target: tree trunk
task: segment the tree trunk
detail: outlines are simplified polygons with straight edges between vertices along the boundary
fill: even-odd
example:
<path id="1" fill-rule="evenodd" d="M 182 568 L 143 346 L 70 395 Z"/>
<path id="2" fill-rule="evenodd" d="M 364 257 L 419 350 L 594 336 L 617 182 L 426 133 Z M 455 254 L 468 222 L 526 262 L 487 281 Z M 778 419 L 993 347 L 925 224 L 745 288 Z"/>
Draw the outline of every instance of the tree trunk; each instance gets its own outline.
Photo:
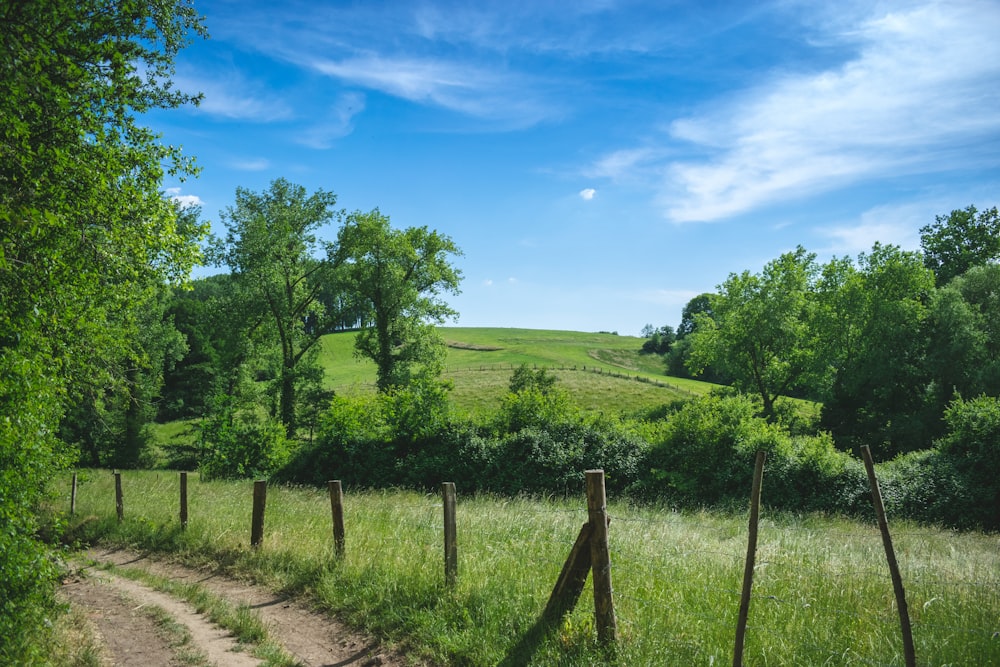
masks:
<path id="1" fill-rule="evenodd" d="M 139 383 L 139 372 L 134 363 L 126 372 L 126 404 L 124 414 L 124 440 L 121 452 L 118 457 L 120 467 L 129 468 L 138 468 L 143 443 L 141 435 L 143 420 Z"/>
<path id="2" fill-rule="evenodd" d="M 294 365 L 289 365 L 288 359 L 283 365 L 282 371 L 280 395 L 280 416 L 288 437 L 294 437 L 296 431 L 295 396 L 295 378 Z"/>

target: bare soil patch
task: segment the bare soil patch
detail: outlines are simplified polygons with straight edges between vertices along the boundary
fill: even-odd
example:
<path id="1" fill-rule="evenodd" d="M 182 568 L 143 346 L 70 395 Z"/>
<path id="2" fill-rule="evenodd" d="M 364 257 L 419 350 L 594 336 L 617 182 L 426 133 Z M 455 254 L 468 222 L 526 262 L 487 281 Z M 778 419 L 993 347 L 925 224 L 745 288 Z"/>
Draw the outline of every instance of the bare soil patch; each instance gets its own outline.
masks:
<path id="1" fill-rule="evenodd" d="M 100 563 L 109 563 L 123 569 L 134 568 L 184 583 L 195 583 L 236 605 L 244 603 L 260 615 L 275 640 L 306 667 L 369 667 L 373 666 L 398 667 L 417 664 L 405 656 L 382 649 L 376 641 L 349 628 L 335 619 L 311 610 L 298 601 L 286 598 L 264 588 L 231 579 L 211 570 L 194 569 L 131 551 L 96 547 L 85 553 L 86 557 Z M 72 604 L 85 609 L 97 628 L 113 665 L 179 665 L 175 653 L 151 619 L 141 613 L 141 606 L 153 604 L 162 608 L 176 621 L 188 627 L 196 649 L 208 655 L 211 662 L 222 667 L 260 664 L 259 660 L 234 651 L 235 642 L 228 634 L 197 614 L 186 604 L 143 585 L 89 567 L 63 584 L 63 593 Z M 226 662 L 231 658 L 250 662 Z"/>
<path id="2" fill-rule="evenodd" d="M 491 346 L 485 346 L 449 340 L 450 341 L 446 341 L 446 346 L 451 348 L 475 351 L 483 351 L 487 352 L 492 351 L 500 351 L 504 349 L 503 347 Z"/>

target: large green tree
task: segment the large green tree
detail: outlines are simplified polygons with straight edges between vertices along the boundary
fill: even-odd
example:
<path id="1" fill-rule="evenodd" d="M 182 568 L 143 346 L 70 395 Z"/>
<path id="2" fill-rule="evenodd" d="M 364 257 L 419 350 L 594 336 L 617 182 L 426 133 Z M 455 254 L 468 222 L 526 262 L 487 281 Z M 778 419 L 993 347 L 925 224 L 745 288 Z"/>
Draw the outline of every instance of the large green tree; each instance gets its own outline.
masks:
<path id="1" fill-rule="evenodd" d="M 947 216 L 937 215 L 934 222 L 921 228 L 920 233 L 925 265 L 935 273 L 937 286 L 943 286 L 954 278 L 963 274 L 974 266 L 982 265 L 1000 258 L 1000 213 L 996 207 L 981 211 L 971 204 L 967 208 L 954 210 Z"/>
<path id="2" fill-rule="evenodd" d="M 689 365 L 695 370 L 710 366 L 717 368 L 732 378 L 735 387 L 760 397 L 765 417 L 775 418 L 775 399 L 800 387 L 813 369 L 814 356 L 810 338 L 810 294 L 817 269 L 814 255 L 800 247 L 768 263 L 760 274 L 731 274 L 719 288 L 719 294 L 711 300 L 711 316 L 704 312 L 695 316 L 695 328 L 686 336 L 691 345 Z"/>
<path id="3" fill-rule="evenodd" d="M 928 318 L 929 346 L 927 354 L 927 366 L 932 379 L 931 396 L 937 413 L 942 414 L 949 403 L 957 396 L 971 398 L 981 395 L 1000 396 L 1000 264 L 987 264 L 973 267 L 935 292 L 930 300 Z"/>
<path id="4" fill-rule="evenodd" d="M 134 306 L 151 285 L 186 276 L 198 253 L 196 239 L 201 230 L 179 226 L 175 210 L 160 194 L 165 172 L 180 176 L 193 168 L 177 149 L 164 144 L 137 119 L 144 110 L 175 107 L 198 99 L 169 86 L 175 54 L 203 29 L 195 10 L 185 0 L 164 0 L 153 3 L 100 0 L 22 0 L 0 4 L 0 358 L 0 552 L 0 664 L 32 663 L 32 636 L 46 627 L 52 568 L 37 541 L 32 510 L 60 463 L 66 460 L 56 434 L 68 393 L 77 383 L 107 374 L 104 360 L 121 358 L 135 351 L 139 321 Z"/>
<path id="5" fill-rule="evenodd" d="M 296 390 L 315 345 L 329 327 L 326 323 L 333 315 L 322 307 L 319 296 L 324 286 L 334 281 L 335 260 L 326 254 L 324 245 L 317 236 L 317 230 L 339 218 L 340 212 L 334 209 L 337 195 L 321 189 L 310 195 L 305 188 L 277 178 L 266 192 L 254 192 L 244 188 L 237 188 L 235 205 L 227 208 L 222 217 L 228 231 L 226 237 L 215 241 L 217 261 L 230 267 L 236 288 L 245 298 L 251 321 L 246 323 L 249 335 L 274 335 L 280 352 L 280 363 L 278 373 L 278 402 L 280 418 L 290 437 L 296 433 Z"/>
<path id="6" fill-rule="evenodd" d="M 440 297 L 443 292 L 458 293 L 461 274 L 450 262 L 450 257 L 462 254 L 449 237 L 423 227 L 413 227 L 401 230 L 391 228 L 389 218 L 376 209 L 369 212 L 356 212 L 349 215 L 337 238 L 337 256 L 346 290 L 359 298 L 363 308 L 362 328 L 356 339 L 356 349 L 361 356 L 373 360 L 377 367 L 377 383 L 380 391 L 385 392 L 407 383 L 415 366 L 434 369 L 443 359 L 443 342 L 432 327 L 458 314 Z"/>
<path id="7" fill-rule="evenodd" d="M 856 264 L 848 259 L 835 259 L 825 266 L 819 283 L 812 325 L 824 371 L 817 393 L 824 401 L 821 423 L 834 434 L 840 447 L 852 449 L 868 443 L 877 456 L 887 457 L 928 444 L 925 401 L 928 376 L 925 362 L 927 303 L 934 288 L 933 275 L 924 265 L 920 253 L 903 251 L 897 246 L 876 244 L 870 252 L 860 254 Z"/>

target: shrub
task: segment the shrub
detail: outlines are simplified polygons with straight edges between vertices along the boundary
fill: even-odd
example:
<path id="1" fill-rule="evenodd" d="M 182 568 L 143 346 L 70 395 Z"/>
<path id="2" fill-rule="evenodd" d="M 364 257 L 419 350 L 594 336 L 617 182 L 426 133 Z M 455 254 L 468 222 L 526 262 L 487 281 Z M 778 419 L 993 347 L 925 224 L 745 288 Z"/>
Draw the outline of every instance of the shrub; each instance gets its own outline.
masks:
<path id="1" fill-rule="evenodd" d="M 225 478 L 267 477 L 287 463 L 290 453 L 284 426 L 275 420 L 262 415 L 254 408 L 237 409 L 229 397 L 222 397 L 216 400 L 215 410 L 202 424 L 200 438 L 201 452 L 200 471 L 206 479 Z"/>
<path id="2" fill-rule="evenodd" d="M 755 415 L 757 407 L 749 398 L 738 396 L 709 396 L 686 404 L 669 419 L 662 440 L 652 447 L 648 461 L 650 477 L 644 487 L 648 494 L 686 505 L 712 505 L 729 500 L 748 496 L 755 452 L 759 447 L 774 448 L 767 442 L 778 437 L 781 431 Z"/>
<path id="3" fill-rule="evenodd" d="M 950 460 L 939 451 L 933 449 L 906 453 L 877 466 L 876 471 L 887 514 L 925 522 L 956 526 L 970 526 L 968 510 L 970 503 L 963 481 Z M 868 513 L 872 512 L 869 500 Z"/>
<path id="4" fill-rule="evenodd" d="M 661 437 L 649 452 L 647 474 L 636 487 L 641 495 L 685 506 L 726 506 L 745 501 L 749 496 L 756 452 L 763 449 L 767 454 L 761 502 L 770 507 L 795 511 L 838 511 L 857 508 L 859 495 L 868 492 L 864 469 L 847 454 L 837 451 L 829 434 L 792 436 L 783 425 L 769 423 L 758 415 L 759 405 L 747 396 L 716 394 L 686 404 L 668 418 Z"/>
<path id="5" fill-rule="evenodd" d="M 950 479 L 953 475 L 962 492 L 951 500 L 955 516 L 948 522 L 963 527 L 977 526 L 990 530 L 1000 529 L 1000 398 L 983 396 L 968 401 L 958 398 L 945 410 L 946 435 L 934 445 L 941 456 L 930 459 L 937 463 L 938 475 Z M 949 486 L 957 495 L 958 491 L 954 482 L 949 482 Z"/>

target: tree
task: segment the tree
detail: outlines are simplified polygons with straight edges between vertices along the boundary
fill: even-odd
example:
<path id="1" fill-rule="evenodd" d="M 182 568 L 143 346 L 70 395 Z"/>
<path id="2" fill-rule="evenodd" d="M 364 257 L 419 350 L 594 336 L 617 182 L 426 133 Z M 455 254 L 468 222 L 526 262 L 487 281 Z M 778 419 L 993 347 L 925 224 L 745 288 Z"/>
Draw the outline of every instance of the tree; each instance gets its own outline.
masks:
<path id="1" fill-rule="evenodd" d="M 44 631 L 43 618 L 50 610 L 53 567 L 35 538 L 33 511 L 52 475 L 70 459 L 55 435 L 71 388 L 87 379 L 106 376 L 105 360 L 122 358 L 134 350 L 137 328 L 136 297 L 151 285 L 185 278 L 197 256 L 200 227 L 186 228 L 160 192 L 165 172 L 180 177 L 194 169 L 177 148 L 165 145 L 138 121 L 138 115 L 150 109 L 176 107 L 199 99 L 170 87 L 174 58 L 194 34 L 204 34 L 198 15 L 186 0 L 165 0 L 154 3 L 124 3 L 107 0 L 25 0 L 4 3 L 0 11 L 0 298 L 0 523 L 0 663 L 14 664 L 34 663 L 32 636 Z"/>
<path id="2" fill-rule="evenodd" d="M 703 293 L 691 299 L 685 306 L 682 312 L 682 318 L 676 332 L 675 339 L 671 344 L 666 359 L 667 374 L 678 377 L 694 377 L 689 363 L 691 350 L 691 341 L 689 337 L 696 327 L 696 316 L 702 312 L 708 319 L 712 319 L 713 315 L 712 303 L 717 295 L 709 293 Z M 704 381 L 724 384 L 732 381 L 713 366 L 704 366 L 698 369 L 697 376 Z"/>
<path id="3" fill-rule="evenodd" d="M 824 401 L 820 425 L 832 432 L 840 447 L 849 449 L 868 444 L 876 456 L 885 457 L 929 444 L 924 401 L 928 379 L 925 365 L 927 301 L 933 289 L 933 274 L 924 266 L 919 253 L 904 251 L 895 246 L 875 244 L 871 252 L 860 254 L 856 266 L 848 259 L 835 259 L 823 267 L 823 276 L 818 285 L 812 328 L 814 332 L 824 373 L 822 382 L 816 382 L 817 396 Z"/>
<path id="4" fill-rule="evenodd" d="M 798 388 L 811 370 L 814 356 L 808 327 L 810 306 L 809 295 L 816 271 L 815 256 L 801 247 L 768 263 L 760 274 L 732 274 L 719 288 L 719 294 L 712 302 L 712 317 L 703 312 L 696 315 L 694 332 L 688 334 L 691 344 L 690 363 L 695 370 L 711 365 L 730 375 L 737 389 L 757 394 L 762 400 L 764 417 L 775 419 L 775 399 Z"/>
<path id="5" fill-rule="evenodd" d="M 676 334 L 671 326 L 665 325 L 659 329 L 655 329 L 650 325 L 646 325 L 643 330 L 645 336 L 647 340 L 642 345 L 641 352 L 647 354 L 657 354 L 661 355 L 666 354 L 670 351 L 671 347 L 676 340 Z"/>
<path id="6" fill-rule="evenodd" d="M 703 293 L 691 299 L 685 306 L 682 312 L 682 318 L 680 323 L 677 328 L 676 337 L 679 341 L 695 331 L 698 314 L 702 313 L 711 318 L 713 313 L 713 308 L 712 303 L 715 295 L 710 293 Z"/>
<path id="7" fill-rule="evenodd" d="M 1000 265 L 989 264 L 974 267 L 934 292 L 928 307 L 927 325 L 929 336 L 926 364 L 932 380 L 931 397 L 936 414 L 943 414 L 949 403 L 957 396 L 972 398 L 981 395 L 1000 396 Z M 935 429 L 934 435 L 940 435 L 940 429 Z"/>
<path id="8" fill-rule="evenodd" d="M 963 274 L 971 268 L 1000 258 L 1000 213 L 996 207 L 980 212 L 971 204 L 967 209 L 954 210 L 947 216 L 937 215 L 934 223 L 920 228 L 921 244 L 924 254 L 924 264 L 935 273 L 937 286 L 943 286 L 955 277 Z"/>
<path id="9" fill-rule="evenodd" d="M 237 290 L 243 294 L 254 319 L 248 323 L 248 331 L 256 335 L 273 333 L 280 349 L 280 368 L 278 372 L 278 401 L 280 418 L 290 438 L 296 432 L 296 386 L 302 374 L 302 365 L 327 327 L 323 324 L 331 315 L 321 307 L 318 297 L 323 285 L 334 280 L 334 263 L 331 257 L 316 257 L 321 245 L 315 231 L 341 215 L 332 208 L 336 202 L 336 195 L 321 190 L 307 196 L 305 188 L 277 178 L 266 192 L 257 193 L 237 187 L 235 206 L 228 207 L 222 216 L 228 230 L 225 240 L 214 241 L 216 261 L 229 265 Z"/>
<path id="10" fill-rule="evenodd" d="M 356 350 L 359 355 L 375 362 L 377 369 L 377 387 L 382 393 L 407 383 L 416 366 L 438 372 L 443 361 L 444 345 L 432 326 L 457 315 L 440 297 L 442 292 L 458 293 L 462 273 L 449 263 L 449 255 L 460 256 L 461 252 L 449 237 L 423 227 L 396 230 L 391 228 L 389 218 L 375 209 L 367 213 L 356 212 L 349 215 L 338 236 L 336 258 L 341 266 L 345 289 L 359 298 L 363 306 L 362 328 L 356 339 Z"/>

